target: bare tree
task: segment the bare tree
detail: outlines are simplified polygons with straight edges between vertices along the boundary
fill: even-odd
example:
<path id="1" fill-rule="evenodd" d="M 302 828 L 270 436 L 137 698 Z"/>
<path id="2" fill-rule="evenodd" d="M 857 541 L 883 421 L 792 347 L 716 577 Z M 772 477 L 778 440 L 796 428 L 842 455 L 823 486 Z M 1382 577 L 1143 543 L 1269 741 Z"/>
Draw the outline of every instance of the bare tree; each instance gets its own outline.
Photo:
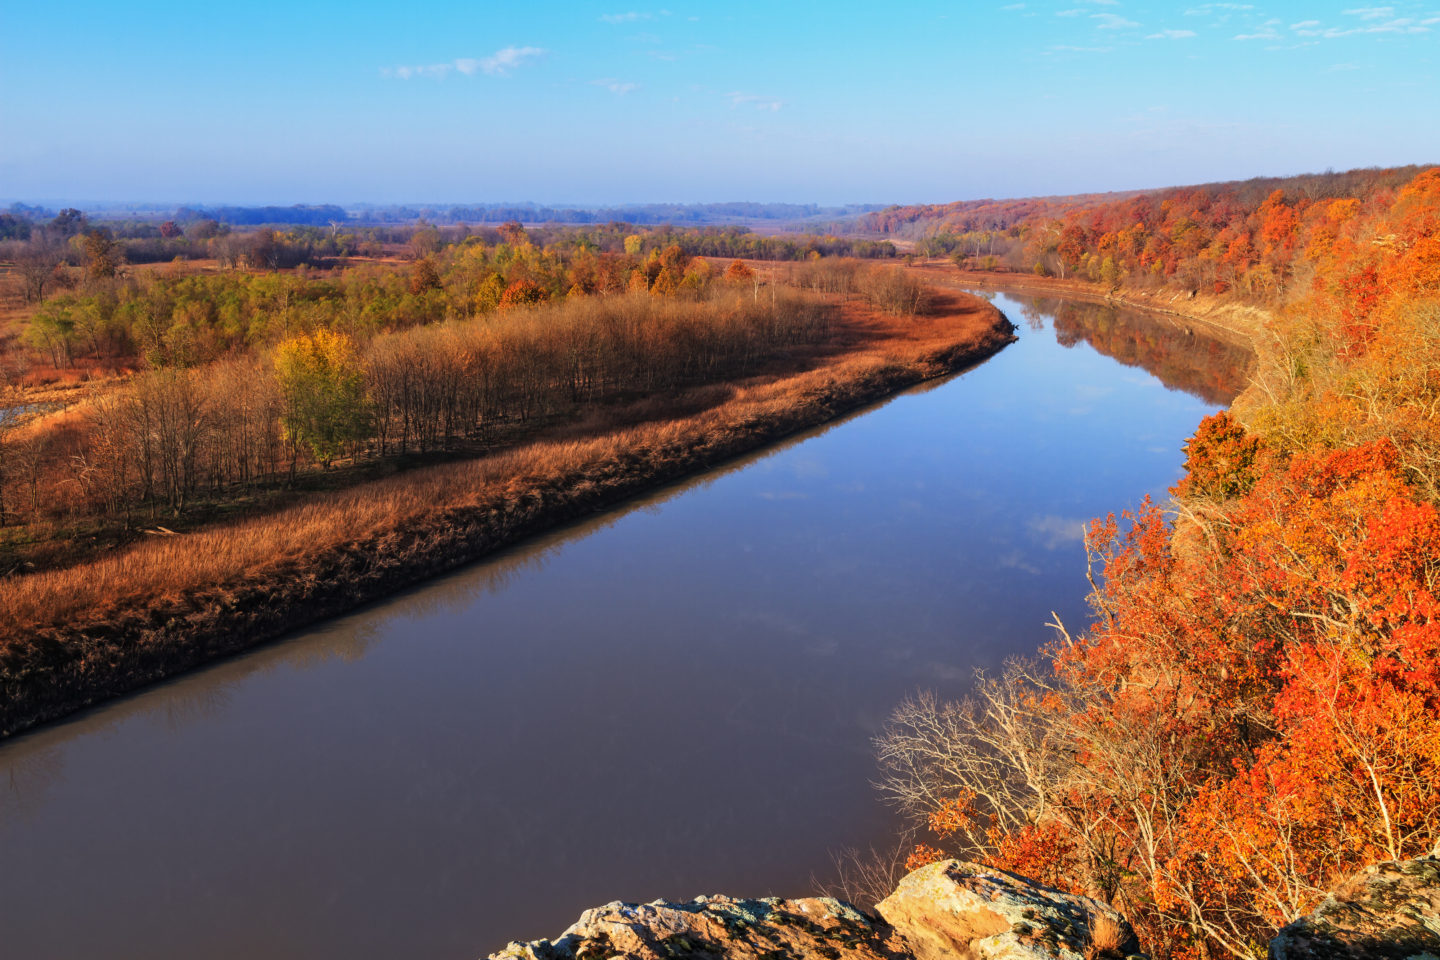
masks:
<path id="1" fill-rule="evenodd" d="M 36 230 L 29 241 L 24 245 L 16 259 L 16 266 L 23 280 L 26 302 L 33 302 L 43 299 L 45 288 L 58 282 L 58 270 L 65 260 L 64 248 L 52 239 L 42 230 Z"/>

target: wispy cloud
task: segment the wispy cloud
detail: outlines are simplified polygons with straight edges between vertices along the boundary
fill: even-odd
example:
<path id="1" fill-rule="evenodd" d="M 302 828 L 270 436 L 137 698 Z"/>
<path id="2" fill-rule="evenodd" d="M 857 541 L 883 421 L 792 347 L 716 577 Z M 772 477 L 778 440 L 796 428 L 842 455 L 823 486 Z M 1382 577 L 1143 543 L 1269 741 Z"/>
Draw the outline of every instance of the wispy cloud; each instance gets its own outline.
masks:
<path id="1" fill-rule="evenodd" d="M 1086 529 L 1088 525 L 1086 519 L 1077 517 L 1070 518 L 1049 514 L 1032 516 L 1026 520 L 1026 526 L 1034 537 L 1048 550 L 1057 550 L 1073 544 L 1083 543 Z"/>
<path id="2" fill-rule="evenodd" d="M 1095 13 L 1090 15 L 1090 19 L 1099 21 L 1099 29 L 1114 30 L 1131 28 L 1141 26 L 1138 22 L 1130 20 L 1122 16 L 1111 13 Z"/>
<path id="3" fill-rule="evenodd" d="M 1164 29 L 1159 32 L 1147 35 L 1146 39 L 1170 39 L 1172 40 L 1193 38 L 1197 36 L 1195 31 L 1184 29 Z"/>
<path id="4" fill-rule="evenodd" d="M 387 78 L 407 80 L 417 77 L 439 78 L 446 75 L 456 68 L 454 62 L 428 65 L 411 65 L 381 68 L 381 75 Z"/>
<path id="5" fill-rule="evenodd" d="M 1395 11 L 1393 7 L 1387 6 L 1353 8 L 1343 11 L 1344 15 L 1358 17 L 1364 20 L 1385 20 L 1394 18 Z"/>
<path id="6" fill-rule="evenodd" d="M 510 46 L 497 51 L 490 56 L 481 59 L 468 69 L 462 68 L 462 72 L 473 73 L 476 68 L 489 75 L 505 75 L 527 61 L 542 57 L 547 53 L 546 49 L 531 46 L 519 47 Z"/>
<path id="7" fill-rule="evenodd" d="M 630 11 L 618 13 L 602 14 L 598 19 L 602 22 L 613 24 L 621 24 L 652 20 L 658 17 L 669 17 L 673 13 L 667 9 L 662 9 L 656 12 Z M 692 21 L 698 20 L 698 17 L 691 17 L 687 18 Z"/>
<path id="8" fill-rule="evenodd" d="M 544 56 L 547 51 L 537 47 L 512 47 L 504 48 L 487 57 L 479 58 L 459 58 L 448 62 L 424 65 L 407 65 L 381 68 L 381 75 L 388 78 L 406 80 L 417 78 L 440 79 L 454 72 L 469 76 L 479 73 L 495 76 L 504 76 L 527 61 Z"/>
<path id="9" fill-rule="evenodd" d="M 623 95 L 640 88 L 640 84 L 632 82 L 618 80 L 614 78 L 601 78 L 603 79 L 592 80 L 591 85 L 601 87 L 608 90 L 612 93 L 619 95 Z"/>
<path id="10" fill-rule="evenodd" d="M 1234 39 L 1243 41 L 1258 40 L 1282 40 L 1282 35 L 1276 28 L 1281 25 L 1281 21 L 1274 19 L 1270 19 L 1261 24 L 1251 33 L 1236 35 Z"/>
<path id="11" fill-rule="evenodd" d="M 1233 18 L 1246 15 L 1255 9 L 1252 4 L 1221 2 L 1223 3 L 1206 3 L 1186 9 L 1183 15 L 1187 17 L 1208 17 L 1211 21 L 1211 25 L 1218 26 L 1224 25 Z"/>
<path id="12" fill-rule="evenodd" d="M 1313 45 L 1323 40 L 1366 35 L 1406 35 L 1429 34 L 1440 21 L 1440 16 L 1428 16 L 1422 19 L 1411 17 L 1395 17 L 1395 8 L 1391 6 L 1369 6 L 1346 9 L 1342 14 L 1353 19 L 1340 25 L 1328 25 L 1317 19 L 1305 19 L 1289 24 L 1289 34 L 1282 32 L 1282 22 L 1274 18 L 1267 20 L 1251 31 L 1234 36 L 1236 40 L 1267 40 L 1273 43 L 1289 41 L 1288 45 L 1274 46 L 1269 49 L 1290 49 Z"/>
<path id="13" fill-rule="evenodd" d="M 732 107 L 749 106 L 759 110 L 778 111 L 783 108 L 784 102 L 776 98 L 738 92 L 731 92 L 726 95 Z"/>
<path id="14" fill-rule="evenodd" d="M 1376 23 L 1373 17 L 1365 16 L 1362 24 L 1349 27 L 1325 27 L 1321 25 L 1296 26 L 1295 32 L 1298 36 L 1331 39 L 1357 35 L 1376 34 L 1423 34 L 1431 32 L 1431 25 L 1438 21 L 1434 19 L 1419 21 L 1409 18 L 1398 18 Z"/>

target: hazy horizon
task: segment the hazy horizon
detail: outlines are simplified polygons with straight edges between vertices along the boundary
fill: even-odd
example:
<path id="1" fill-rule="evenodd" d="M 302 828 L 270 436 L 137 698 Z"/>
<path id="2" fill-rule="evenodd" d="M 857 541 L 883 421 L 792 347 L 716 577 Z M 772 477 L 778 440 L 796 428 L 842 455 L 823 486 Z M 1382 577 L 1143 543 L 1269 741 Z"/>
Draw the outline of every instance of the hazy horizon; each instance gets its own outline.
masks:
<path id="1" fill-rule="evenodd" d="M 166 1 L 121 8 L 86 1 L 64 9 L 30 4 L 9 10 L 0 44 L 0 121 L 13 133 L 0 146 L 0 194 L 21 199 L 73 198 L 112 203 L 423 203 L 414 197 L 524 197 L 552 206 L 609 206 L 640 202 L 708 202 L 907 203 L 1117 191 L 1334 169 L 1402 165 L 1440 156 L 1440 124 L 1417 122 L 1415 99 L 1435 86 L 1435 37 L 1440 11 L 1423 3 L 1205 3 L 1168 7 L 1130 0 L 995 3 L 960 10 L 932 1 L 897 11 L 849 2 L 812 10 L 749 2 L 648 7 L 586 2 L 538 9 L 441 3 L 403 10 L 377 4 L 312 3 L 300 8 L 263 0 L 240 15 Z"/>
<path id="2" fill-rule="evenodd" d="M 164 210 L 169 208 L 238 206 L 243 207 L 339 206 L 347 209 L 412 207 L 425 208 L 532 206 L 538 208 L 568 208 L 580 210 L 619 209 L 652 206 L 694 207 L 739 204 L 814 206 L 827 209 L 847 207 L 933 204 L 985 200 L 1023 199 L 1098 194 L 1120 194 L 1152 191 L 1222 182 L 1241 182 L 1254 179 L 1279 179 L 1364 168 L 1332 168 L 1264 172 L 1218 180 L 1159 183 L 1103 190 L 1078 190 L 1070 194 L 1032 194 L 956 196 L 944 200 L 924 199 L 846 200 L 824 202 L 803 198 L 770 198 L 732 197 L 710 200 L 695 200 L 660 198 L 607 201 L 556 201 L 532 198 L 514 199 L 447 199 L 378 201 L 364 198 L 335 198 L 331 197 L 239 200 L 232 198 L 151 199 L 147 198 L 24 197 L 0 196 L 0 206 L 16 203 L 43 207 L 85 206 Z M 1392 164 L 1370 164 L 1367 168 L 1439 165 L 1421 158 Z"/>

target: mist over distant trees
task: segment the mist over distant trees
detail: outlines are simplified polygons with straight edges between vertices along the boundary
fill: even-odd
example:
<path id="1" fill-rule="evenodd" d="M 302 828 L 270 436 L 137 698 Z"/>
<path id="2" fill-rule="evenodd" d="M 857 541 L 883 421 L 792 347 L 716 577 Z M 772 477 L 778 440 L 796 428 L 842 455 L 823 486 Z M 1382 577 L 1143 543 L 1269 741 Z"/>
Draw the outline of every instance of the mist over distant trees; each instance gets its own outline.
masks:
<path id="1" fill-rule="evenodd" d="M 347 222 L 352 218 L 344 208 L 330 204 L 319 205 L 267 206 L 248 207 L 238 206 L 221 206 L 209 208 L 181 207 L 176 210 L 172 219 L 181 223 L 211 220 L 238 226 L 257 226 L 266 224 L 323 226 Z"/>

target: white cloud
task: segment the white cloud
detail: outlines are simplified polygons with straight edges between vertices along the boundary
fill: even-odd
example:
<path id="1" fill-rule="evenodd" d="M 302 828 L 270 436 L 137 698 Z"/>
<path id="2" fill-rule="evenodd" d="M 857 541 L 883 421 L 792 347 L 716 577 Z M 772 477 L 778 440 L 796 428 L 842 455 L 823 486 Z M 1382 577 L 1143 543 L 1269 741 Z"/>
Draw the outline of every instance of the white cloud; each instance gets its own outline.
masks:
<path id="1" fill-rule="evenodd" d="M 1417 22 L 1411 18 L 1398 18 L 1379 23 L 1369 21 L 1364 25 L 1349 28 L 1312 26 L 1308 22 L 1295 25 L 1295 33 L 1299 36 L 1332 39 L 1356 35 L 1375 34 L 1422 34 L 1431 32 L 1430 24 L 1436 21 L 1430 20 Z M 1361 18 L 1370 21 L 1374 19 L 1367 16 Z M 1382 10 L 1389 8 L 1372 8 Z"/>
<path id="2" fill-rule="evenodd" d="M 1081 15 L 1084 11 L 1077 8 L 1073 8 L 1056 12 L 1056 17 L 1075 17 Z"/>
<path id="3" fill-rule="evenodd" d="M 478 73 L 502 77 L 526 61 L 544 55 L 547 51 L 537 47 L 512 47 L 504 48 L 487 57 L 479 58 L 458 58 L 450 62 L 428 65 L 387 67 L 381 69 L 381 75 L 388 78 L 407 80 L 418 77 L 438 79 L 447 76 L 452 70 L 468 76 Z"/>
<path id="4" fill-rule="evenodd" d="M 1184 10 L 1184 16 L 1207 16 L 1220 14 L 1220 21 L 1223 22 L 1228 19 L 1229 14 L 1233 13 L 1250 11 L 1254 9 L 1253 5 L 1237 3 L 1207 3 Z"/>
<path id="5" fill-rule="evenodd" d="M 640 88 L 640 84 L 632 82 L 620 81 L 614 78 L 603 78 L 591 81 L 591 85 L 602 87 L 617 95 L 623 95 Z"/>
<path id="6" fill-rule="evenodd" d="M 629 11 L 629 12 L 610 14 L 603 14 L 598 18 L 603 22 L 614 24 L 628 23 L 633 22 L 652 19 L 652 14 L 645 12 Z"/>
<path id="7" fill-rule="evenodd" d="M 390 67 L 381 68 L 381 75 L 387 78 L 406 80 L 416 77 L 437 78 L 445 77 L 455 66 L 452 62 L 439 64 Z"/>
<path id="8" fill-rule="evenodd" d="M 1346 15 L 1359 17 L 1364 20 L 1382 20 L 1394 18 L 1394 8 L 1389 6 L 1380 6 L 1378 7 L 1366 7 L 1349 9 L 1342 12 Z"/>
<path id="9" fill-rule="evenodd" d="M 505 75 L 511 70 L 521 65 L 528 60 L 544 56 L 547 51 L 542 48 L 528 46 L 524 47 L 518 47 L 510 46 L 497 51 L 490 56 L 480 60 L 479 68 L 489 75 Z"/>
<path id="10" fill-rule="evenodd" d="M 1254 33 L 1237 35 L 1234 39 L 1246 41 L 1251 40 L 1282 40 L 1282 35 L 1275 29 L 1280 25 L 1280 21 L 1272 18 L 1259 25 L 1258 29 Z"/>
<path id="11" fill-rule="evenodd" d="M 1088 523 L 1086 519 L 1077 517 L 1070 518 L 1049 514 L 1029 517 L 1026 521 L 1026 526 L 1035 538 L 1048 550 L 1057 550 L 1073 544 L 1083 543 Z"/>
<path id="12" fill-rule="evenodd" d="M 779 111 L 784 106 L 784 102 L 774 98 L 738 92 L 732 92 L 726 95 L 730 102 L 732 107 L 751 106 L 758 110 Z"/>
<path id="13" fill-rule="evenodd" d="M 1145 39 L 1184 39 L 1193 38 L 1197 36 L 1195 31 L 1183 29 L 1165 29 L 1156 33 L 1148 35 Z"/>
<path id="14" fill-rule="evenodd" d="M 1111 30 L 1137 27 L 1141 24 L 1116 14 L 1108 13 L 1096 13 L 1089 15 L 1091 19 L 1100 21 L 1099 29 Z"/>

